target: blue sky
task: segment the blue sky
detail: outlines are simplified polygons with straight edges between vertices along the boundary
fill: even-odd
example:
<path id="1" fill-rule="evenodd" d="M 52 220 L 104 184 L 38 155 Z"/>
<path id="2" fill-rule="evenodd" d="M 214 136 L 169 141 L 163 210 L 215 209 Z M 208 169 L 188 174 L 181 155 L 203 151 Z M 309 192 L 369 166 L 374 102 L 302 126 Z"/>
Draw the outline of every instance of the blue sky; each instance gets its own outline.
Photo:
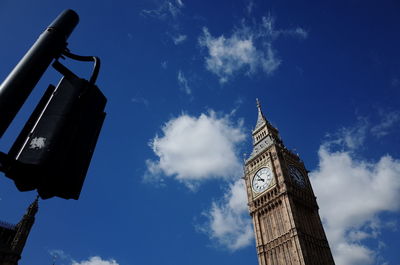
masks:
<path id="1" fill-rule="evenodd" d="M 248 0 L 226 1 L 145 0 L 128 1 L 31 1 L 7 1 L 0 2 L 0 30 L 2 37 L 0 44 L 0 79 L 3 80 L 44 29 L 64 8 L 74 9 L 80 16 L 80 22 L 69 39 L 69 49 L 76 54 L 99 56 L 103 62 L 97 84 L 108 98 L 107 115 L 79 201 L 54 198 L 40 202 L 40 209 L 20 264 L 51 264 L 55 255 L 57 264 L 72 265 L 147 265 L 163 263 L 172 264 L 257 264 L 252 227 L 247 211 L 242 180 L 242 158 L 251 152 L 252 145 L 250 136 L 257 117 L 255 98 L 260 99 L 264 113 L 272 124 L 278 128 L 287 147 L 298 152 L 308 168 L 334 258 L 338 265 L 399 264 L 400 154 L 400 72 L 399 3 L 395 1 L 259 1 Z M 0 219 L 16 224 L 35 196 L 35 192 L 18 193 L 11 180 L 0 176 Z M 50 67 L 0 142 L 0 151 L 7 151 L 49 82 L 55 85 L 61 77 Z M 82 76 L 89 76 L 90 64 L 69 62 L 69 66 Z"/>

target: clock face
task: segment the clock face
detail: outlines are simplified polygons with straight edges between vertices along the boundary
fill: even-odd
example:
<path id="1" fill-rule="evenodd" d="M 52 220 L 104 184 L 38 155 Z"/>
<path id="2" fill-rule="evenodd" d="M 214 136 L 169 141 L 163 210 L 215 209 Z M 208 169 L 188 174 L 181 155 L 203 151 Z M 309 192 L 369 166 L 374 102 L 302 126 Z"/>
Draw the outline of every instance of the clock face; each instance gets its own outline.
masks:
<path id="1" fill-rule="evenodd" d="M 271 183 L 273 178 L 273 174 L 270 168 L 264 167 L 257 171 L 257 172 L 254 176 L 252 182 L 252 188 L 254 192 L 258 193 L 263 191 L 267 189 Z"/>
<path id="2" fill-rule="evenodd" d="M 301 186 L 305 186 L 305 182 L 303 174 L 295 167 L 291 165 L 289 167 L 289 171 L 290 175 L 295 182 L 299 185 Z"/>

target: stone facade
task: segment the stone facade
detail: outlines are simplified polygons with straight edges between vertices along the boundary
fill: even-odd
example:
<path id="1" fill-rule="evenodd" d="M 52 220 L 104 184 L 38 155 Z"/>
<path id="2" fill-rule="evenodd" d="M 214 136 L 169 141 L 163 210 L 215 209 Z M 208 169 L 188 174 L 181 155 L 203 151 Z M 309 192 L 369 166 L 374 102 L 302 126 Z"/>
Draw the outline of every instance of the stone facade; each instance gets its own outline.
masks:
<path id="1" fill-rule="evenodd" d="M 257 99 L 258 117 L 256 126 L 252 133 L 254 146 L 252 154 L 245 162 L 245 179 L 248 198 L 248 204 L 254 227 L 259 265 L 281 265 L 285 264 L 296 265 L 330 265 L 334 262 L 324 230 L 319 216 L 317 203 L 309 179 L 307 171 L 299 156 L 286 148 L 279 136 L 278 130 L 271 125 L 265 118 L 261 110 L 261 107 Z"/>
<path id="2" fill-rule="evenodd" d="M 38 197 L 28 208 L 25 214 L 19 223 L 15 225 L 9 224 L 4 222 L 0 222 L 0 265 L 17 265 L 21 257 L 22 252 L 31 229 L 33 225 L 35 220 L 35 216 L 38 210 Z"/>

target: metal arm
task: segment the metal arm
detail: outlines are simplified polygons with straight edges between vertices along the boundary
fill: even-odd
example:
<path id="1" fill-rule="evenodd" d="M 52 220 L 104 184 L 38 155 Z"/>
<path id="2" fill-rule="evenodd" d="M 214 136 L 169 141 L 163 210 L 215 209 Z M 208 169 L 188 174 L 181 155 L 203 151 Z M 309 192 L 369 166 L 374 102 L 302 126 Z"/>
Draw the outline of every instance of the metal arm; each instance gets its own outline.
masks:
<path id="1" fill-rule="evenodd" d="M 79 61 L 93 61 L 94 63 L 94 64 L 91 77 L 90 76 L 89 82 L 94 85 L 97 79 L 99 73 L 100 65 L 100 60 L 98 57 L 94 56 L 82 56 L 71 53 L 67 48 L 66 50 L 64 50 L 62 54 L 69 58 Z"/>

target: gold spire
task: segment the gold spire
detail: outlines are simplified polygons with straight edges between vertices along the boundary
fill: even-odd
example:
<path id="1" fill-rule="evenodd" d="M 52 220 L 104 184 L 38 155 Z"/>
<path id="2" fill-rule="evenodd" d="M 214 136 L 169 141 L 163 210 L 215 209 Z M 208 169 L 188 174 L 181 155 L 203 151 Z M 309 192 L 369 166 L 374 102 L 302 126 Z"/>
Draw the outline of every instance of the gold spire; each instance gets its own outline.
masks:
<path id="1" fill-rule="evenodd" d="M 256 97 L 256 102 L 258 110 L 258 117 L 256 125 L 254 130 L 256 130 L 267 123 L 267 122 L 262 112 L 261 107 L 260 101 Z"/>

